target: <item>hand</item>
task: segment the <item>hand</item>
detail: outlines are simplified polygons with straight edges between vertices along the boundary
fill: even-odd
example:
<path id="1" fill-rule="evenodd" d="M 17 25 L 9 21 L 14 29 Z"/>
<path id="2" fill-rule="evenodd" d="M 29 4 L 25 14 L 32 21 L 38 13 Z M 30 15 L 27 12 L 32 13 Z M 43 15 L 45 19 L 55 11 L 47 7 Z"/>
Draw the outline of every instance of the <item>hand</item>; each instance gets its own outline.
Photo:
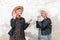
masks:
<path id="1" fill-rule="evenodd" d="M 38 22 L 41 18 L 41 16 L 38 16 L 37 18 Z"/>
<path id="2" fill-rule="evenodd" d="M 13 19 L 16 19 L 16 15 L 17 14 L 13 13 Z"/>
<path id="3" fill-rule="evenodd" d="M 30 19 L 29 18 L 28 23 L 31 23 L 32 21 L 32 19 Z"/>

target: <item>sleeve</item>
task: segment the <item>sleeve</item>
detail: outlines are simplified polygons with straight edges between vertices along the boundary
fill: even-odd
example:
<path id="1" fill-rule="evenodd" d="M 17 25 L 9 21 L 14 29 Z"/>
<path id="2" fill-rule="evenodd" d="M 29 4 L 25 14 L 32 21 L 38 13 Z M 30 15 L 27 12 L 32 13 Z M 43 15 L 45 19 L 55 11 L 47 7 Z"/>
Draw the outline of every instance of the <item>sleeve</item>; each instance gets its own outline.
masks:
<path id="1" fill-rule="evenodd" d="M 25 18 L 23 22 L 24 22 L 24 26 L 23 24 L 24 28 L 23 26 L 24 30 L 29 26 L 29 23 L 25 22 Z"/>
<path id="2" fill-rule="evenodd" d="M 13 29 L 15 26 L 14 27 L 15 23 L 15 21 L 16 20 L 12 19 L 11 18 L 10 25 Z M 12 30 L 13 32 L 12 28 L 8 33 L 11 37 L 12 35 Z"/>
<path id="3" fill-rule="evenodd" d="M 24 27 L 24 31 L 29 25 L 28 23 L 25 23 Z"/>
<path id="4" fill-rule="evenodd" d="M 40 28 L 41 25 L 41 22 L 40 23 L 38 21 L 36 21 L 36 26 L 37 28 Z M 39 25 L 40 24 L 40 25 Z"/>
<path id="5" fill-rule="evenodd" d="M 15 27 L 15 19 L 11 19 L 10 24 L 12 28 Z"/>
<path id="6" fill-rule="evenodd" d="M 51 20 L 49 19 L 45 20 L 42 22 L 38 22 L 37 20 L 37 27 L 42 28 L 44 28 L 51 24 Z"/>

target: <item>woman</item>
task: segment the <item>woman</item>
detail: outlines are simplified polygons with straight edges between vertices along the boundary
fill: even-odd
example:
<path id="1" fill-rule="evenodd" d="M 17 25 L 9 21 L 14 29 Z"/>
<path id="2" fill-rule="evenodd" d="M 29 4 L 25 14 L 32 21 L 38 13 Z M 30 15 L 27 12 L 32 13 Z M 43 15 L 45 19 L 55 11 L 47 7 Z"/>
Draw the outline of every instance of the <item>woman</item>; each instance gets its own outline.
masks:
<path id="1" fill-rule="evenodd" d="M 25 35 L 24 31 L 28 26 L 32 20 L 31 19 L 26 23 L 24 18 L 22 17 L 21 16 L 24 8 L 22 6 L 18 6 L 14 8 L 12 14 L 12 18 L 10 22 L 12 28 L 9 32 L 8 34 L 10 35 L 10 40 L 27 40 L 25 39 Z"/>
<path id="2" fill-rule="evenodd" d="M 51 36 L 52 28 L 52 23 L 50 18 L 48 18 L 47 13 L 45 10 L 41 10 L 41 15 L 43 18 L 43 20 L 41 22 L 40 19 L 41 19 L 39 15 L 36 22 L 36 27 L 39 28 L 38 40 L 51 40 Z"/>

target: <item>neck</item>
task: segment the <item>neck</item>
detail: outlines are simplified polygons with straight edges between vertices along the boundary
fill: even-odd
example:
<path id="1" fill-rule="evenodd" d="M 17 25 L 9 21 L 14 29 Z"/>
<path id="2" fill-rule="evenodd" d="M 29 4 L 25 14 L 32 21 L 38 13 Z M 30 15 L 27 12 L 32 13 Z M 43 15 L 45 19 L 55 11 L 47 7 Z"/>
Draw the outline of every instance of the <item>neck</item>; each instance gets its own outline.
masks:
<path id="1" fill-rule="evenodd" d="M 17 15 L 17 18 L 21 18 L 21 16 L 19 15 Z"/>
<path id="2" fill-rule="evenodd" d="M 45 20 L 47 17 L 44 17 Z"/>

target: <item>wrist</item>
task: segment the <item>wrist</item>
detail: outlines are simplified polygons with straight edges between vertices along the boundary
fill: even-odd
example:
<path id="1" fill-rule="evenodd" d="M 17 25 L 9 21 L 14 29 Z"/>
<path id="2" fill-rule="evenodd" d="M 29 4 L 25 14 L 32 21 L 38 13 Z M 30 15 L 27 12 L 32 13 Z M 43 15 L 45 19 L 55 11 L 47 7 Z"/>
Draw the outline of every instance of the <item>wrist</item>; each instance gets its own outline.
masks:
<path id="1" fill-rule="evenodd" d="M 13 19 L 16 19 L 16 17 L 13 17 Z"/>

